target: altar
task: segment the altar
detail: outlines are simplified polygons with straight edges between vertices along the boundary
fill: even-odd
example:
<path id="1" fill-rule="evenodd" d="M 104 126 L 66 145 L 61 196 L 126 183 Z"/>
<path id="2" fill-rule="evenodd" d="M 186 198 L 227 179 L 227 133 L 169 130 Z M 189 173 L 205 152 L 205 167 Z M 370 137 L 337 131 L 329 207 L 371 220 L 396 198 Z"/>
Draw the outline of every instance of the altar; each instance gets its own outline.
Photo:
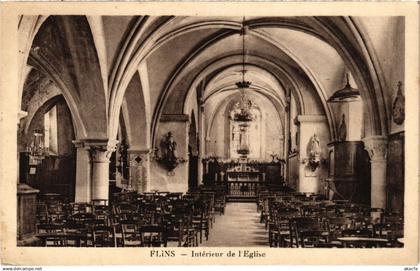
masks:
<path id="1" fill-rule="evenodd" d="M 282 186 L 284 183 L 284 160 L 277 160 L 269 162 L 244 159 L 232 160 L 210 159 L 204 159 L 203 164 L 205 185 L 224 187 L 228 201 L 250 201 L 255 199 L 263 186 L 266 187 L 268 186 L 273 187 Z"/>
<path id="2" fill-rule="evenodd" d="M 259 190 L 260 185 L 265 183 L 265 173 L 263 173 L 257 168 L 251 166 L 245 163 L 240 163 L 239 165 L 226 169 L 226 177 L 227 195 L 227 199 L 231 201 L 234 200 L 252 200 L 256 199 L 257 194 Z"/>

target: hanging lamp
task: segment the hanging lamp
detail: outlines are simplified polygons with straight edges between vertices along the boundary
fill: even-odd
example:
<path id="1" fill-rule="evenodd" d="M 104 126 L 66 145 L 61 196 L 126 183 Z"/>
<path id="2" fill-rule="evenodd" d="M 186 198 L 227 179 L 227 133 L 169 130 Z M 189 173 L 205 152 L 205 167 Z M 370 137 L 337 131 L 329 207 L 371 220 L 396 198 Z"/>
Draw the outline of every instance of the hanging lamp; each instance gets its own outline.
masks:
<path id="1" fill-rule="evenodd" d="M 346 84 L 343 88 L 336 91 L 327 101 L 329 103 L 352 102 L 351 101 L 359 100 L 360 94 L 359 90 L 351 87 L 349 80 L 349 75 L 347 72 L 346 77 Z"/>
<path id="2" fill-rule="evenodd" d="M 245 16 L 243 19 L 242 26 L 240 34 L 242 37 L 242 72 L 241 70 L 242 76 L 242 81 L 237 82 L 236 85 L 239 90 L 241 95 L 238 107 L 234 115 L 234 121 L 241 122 L 243 126 L 247 126 L 246 122 L 249 122 L 253 120 L 253 116 L 251 112 L 252 102 L 247 98 L 245 94 L 245 90 L 249 88 L 252 82 L 245 80 L 245 56 L 246 52 L 245 47 L 245 37 L 246 33 L 245 26 Z"/>

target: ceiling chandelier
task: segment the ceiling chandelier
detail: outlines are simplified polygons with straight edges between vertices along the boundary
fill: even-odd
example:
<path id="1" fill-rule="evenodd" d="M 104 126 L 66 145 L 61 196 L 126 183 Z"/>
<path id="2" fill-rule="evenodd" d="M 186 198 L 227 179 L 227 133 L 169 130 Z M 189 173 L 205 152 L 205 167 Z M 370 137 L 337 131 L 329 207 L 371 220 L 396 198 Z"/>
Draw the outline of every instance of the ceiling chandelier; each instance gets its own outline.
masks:
<path id="1" fill-rule="evenodd" d="M 246 123 L 253 120 L 253 115 L 251 112 L 252 103 L 245 95 L 245 89 L 250 88 L 251 82 L 245 80 L 245 71 L 246 73 L 245 66 L 245 39 L 246 31 L 244 23 L 245 21 L 245 16 L 243 19 L 242 26 L 240 34 L 242 37 L 242 72 L 241 70 L 242 76 L 242 81 L 237 82 L 236 85 L 239 90 L 241 94 L 239 103 L 237 108 L 234 114 L 234 121 L 242 122 L 245 127 Z"/>

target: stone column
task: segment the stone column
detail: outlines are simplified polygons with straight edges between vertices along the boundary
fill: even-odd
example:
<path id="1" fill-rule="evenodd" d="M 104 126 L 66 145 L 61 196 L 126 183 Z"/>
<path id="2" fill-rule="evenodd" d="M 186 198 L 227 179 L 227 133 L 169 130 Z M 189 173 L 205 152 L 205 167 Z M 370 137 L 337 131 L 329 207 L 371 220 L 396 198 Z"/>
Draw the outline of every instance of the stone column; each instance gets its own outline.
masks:
<path id="1" fill-rule="evenodd" d="M 203 164 L 203 159 L 205 155 L 205 133 L 204 122 L 205 118 L 204 111 L 204 104 L 201 103 L 199 112 L 198 117 L 199 121 L 198 126 L 198 132 L 199 130 L 198 137 L 198 141 L 199 139 L 198 146 L 199 146 L 198 169 L 197 175 L 198 179 L 198 186 L 202 185 L 203 183 L 203 177 L 204 173 Z"/>
<path id="2" fill-rule="evenodd" d="M 95 199 L 101 199 L 108 200 L 109 184 L 109 160 L 111 155 L 115 148 L 117 141 L 113 140 L 84 140 L 82 141 L 73 141 L 77 148 L 76 184 L 76 202 L 88 202 Z"/>
<path id="3" fill-rule="evenodd" d="M 131 185 L 138 193 L 142 193 L 146 192 L 150 190 L 150 157 L 151 149 L 134 150 L 136 149 L 129 149 L 128 152 L 129 156 L 128 159 L 130 168 L 130 172 L 129 176 Z"/>
<path id="4" fill-rule="evenodd" d="M 383 136 L 370 136 L 372 137 L 364 138 L 363 140 L 365 147 L 369 154 L 371 161 L 371 208 L 386 208 L 386 175 L 387 153 L 388 146 L 387 138 Z"/>

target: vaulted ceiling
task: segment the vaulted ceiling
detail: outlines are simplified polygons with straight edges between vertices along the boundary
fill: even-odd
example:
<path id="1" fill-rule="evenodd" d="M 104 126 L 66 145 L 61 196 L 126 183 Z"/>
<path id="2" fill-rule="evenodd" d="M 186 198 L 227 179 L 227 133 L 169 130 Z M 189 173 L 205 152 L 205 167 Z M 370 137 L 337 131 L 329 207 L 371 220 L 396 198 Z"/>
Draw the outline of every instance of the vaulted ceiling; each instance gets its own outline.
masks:
<path id="1" fill-rule="evenodd" d="M 138 16 L 32 16 L 21 19 L 20 31 L 21 49 L 30 44 L 31 50 L 26 52 L 29 65 L 51 78 L 62 91 L 75 121 L 77 138 L 115 138 L 119 126 L 121 107 L 126 120 L 130 112 L 137 112 L 144 122 L 132 129 L 137 132 L 147 127 L 151 142 L 161 116 L 167 114 L 190 114 L 189 110 L 203 102 L 209 105 L 210 110 L 216 110 L 222 101 L 237 92 L 235 83 L 241 80 L 242 59 L 242 37 L 240 33 L 244 17 L 228 17 L 172 16 L 160 17 Z M 253 82 L 250 91 L 270 101 L 280 113 L 284 108 L 288 91 L 297 102 L 300 114 L 315 114 L 326 115 L 330 125 L 331 136 L 335 137 L 334 110 L 326 101 L 334 91 L 344 86 L 344 73 L 350 73 L 352 86 L 360 89 L 366 113 L 366 134 L 383 134 L 389 131 L 390 86 L 395 82 L 387 81 L 382 72 L 383 57 L 385 53 L 401 47 L 400 33 L 403 26 L 397 17 L 392 18 L 372 19 L 375 26 L 392 26 L 395 43 L 382 45 L 386 33 L 371 35 L 366 34 L 375 31 L 369 18 L 333 17 L 246 17 L 244 23 L 248 30 L 245 38 L 246 52 L 245 57 L 246 79 Z M 29 76 L 24 88 L 24 98 L 29 90 L 34 76 Z M 402 56 L 394 53 L 391 57 L 396 62 Z M 136 103 L 144 103 L 136 108 Z"/>

